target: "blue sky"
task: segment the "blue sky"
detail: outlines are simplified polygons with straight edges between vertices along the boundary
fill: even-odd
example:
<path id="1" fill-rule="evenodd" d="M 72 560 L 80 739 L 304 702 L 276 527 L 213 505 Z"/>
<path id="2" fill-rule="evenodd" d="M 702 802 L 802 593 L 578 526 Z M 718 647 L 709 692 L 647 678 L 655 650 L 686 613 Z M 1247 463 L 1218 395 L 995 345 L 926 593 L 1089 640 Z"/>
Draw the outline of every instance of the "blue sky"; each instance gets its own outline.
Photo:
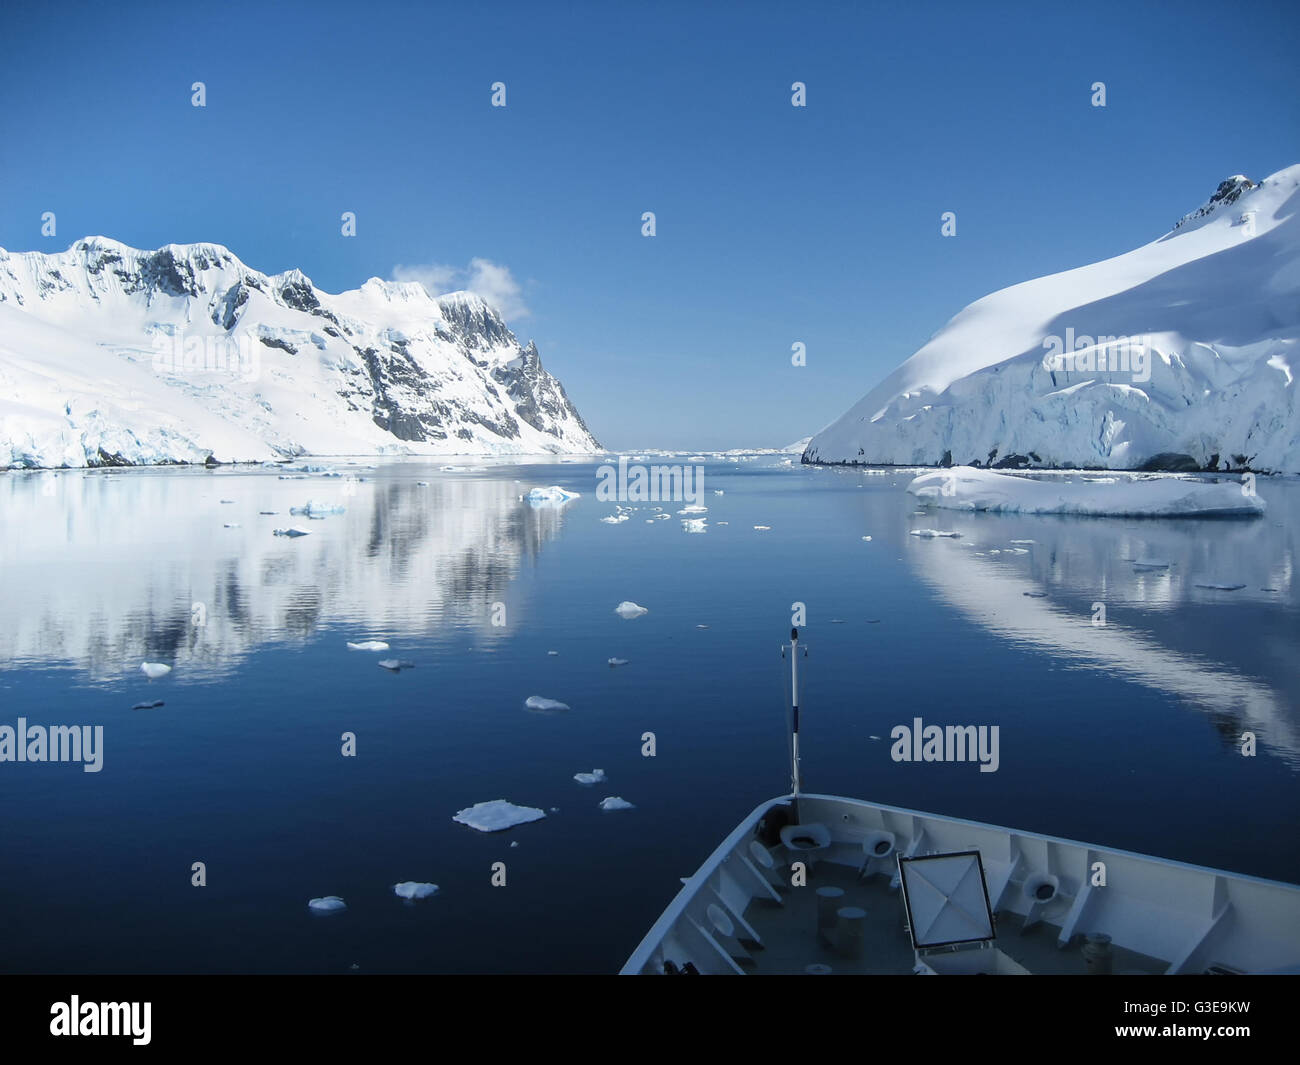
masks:
<path id="1" fill-rule="evenodd" d="M 520 339 L 533 338 L 596 434 L 610 448 L 783 445 L 832 421 L 970 301 L 1005 285 L 1111 256 L 1161 235 L 1234 172 L 1258 179 L 1300 159 L 1300 4 L 1076 4 L 1072 13 L 1014 4 L 527 4 L 109 5 L 52 4 L 7 9 L 0 49 L 0 245 L 12 251 L 61 250 L 85 234 L 103 234 L 139 247 L 212 240 L 266 273 L 297 266 L 328 292 L 418 266 L 454 286 L 473 276 L 504 293 Z M 357 237 L 340 236 L 341 212 L 357 212 Z M 942 212 L 957 212 L 957 237 L 940 236 Z M 40 236 L 43 211 L 57 212 L 57 237 Z M 807 108 L 791 107 L 792 82 L 807 83 Z M 1090 106 L 1092 82 L 1106 82 L 1107 107 Z M 657 236 L 641 236 L 641 212 L 656 212 Z M 489 106 L 494 81 L 506 83 L 507 107 Z M 206 83 L 207 107 L 191 107 L 192 82 Z M 791 366 L 792 343 L 806 345 L 807 366 Z"/>

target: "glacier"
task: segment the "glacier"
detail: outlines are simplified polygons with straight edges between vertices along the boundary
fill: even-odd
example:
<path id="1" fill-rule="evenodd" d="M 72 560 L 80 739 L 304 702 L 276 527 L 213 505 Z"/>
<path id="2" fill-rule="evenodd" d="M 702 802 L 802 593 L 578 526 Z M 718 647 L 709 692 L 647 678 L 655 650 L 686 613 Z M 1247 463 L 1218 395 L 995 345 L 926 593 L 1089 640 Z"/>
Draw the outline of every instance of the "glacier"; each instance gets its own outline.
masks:
<path id="1" fill-rule="evenodd" d="M 249 268 L 222 245 L 199 243 L 143 251 L 104 237 L 86 237 L 60 253 L 0 251 L 0 469 L 281 461 L 300 455 L 589 454 L 600 448 L 558 381 L 543 369 L 535 344 L 521 345 L 496 311 L 477 295 L 461 292 L 435 298 L 419 283 L 369 279 L 358 289 L 332 295 L 320 290 L 298 269 L 270 276 Z"/>
<path id="2" fill-rule="evenodd" d="M 1300 430 L 1294 377 L 1300 354 L 1300 163 L 1256 183 L 1238 174 L 1222 182 L 1207 202 L 1153 242 L 1111 259 L 1011 286 L 968 305 L 854 407 L 814 436 L 801 455 L 805 463 L 1131 470 L 1300 472 Z"/>

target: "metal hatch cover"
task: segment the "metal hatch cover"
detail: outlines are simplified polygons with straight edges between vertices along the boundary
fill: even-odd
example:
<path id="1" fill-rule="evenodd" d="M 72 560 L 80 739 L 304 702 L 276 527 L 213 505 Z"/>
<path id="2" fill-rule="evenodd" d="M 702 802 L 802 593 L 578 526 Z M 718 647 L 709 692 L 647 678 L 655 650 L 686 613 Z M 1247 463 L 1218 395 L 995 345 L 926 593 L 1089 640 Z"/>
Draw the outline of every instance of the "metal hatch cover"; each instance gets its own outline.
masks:
<path id="1" fill-rule="evenodd" d="M 996 936 L 979 850 L 912 857 L 899 857 L 900 878 L 910 934 L 915 949 L 921 949 L 990 941 Z"/>

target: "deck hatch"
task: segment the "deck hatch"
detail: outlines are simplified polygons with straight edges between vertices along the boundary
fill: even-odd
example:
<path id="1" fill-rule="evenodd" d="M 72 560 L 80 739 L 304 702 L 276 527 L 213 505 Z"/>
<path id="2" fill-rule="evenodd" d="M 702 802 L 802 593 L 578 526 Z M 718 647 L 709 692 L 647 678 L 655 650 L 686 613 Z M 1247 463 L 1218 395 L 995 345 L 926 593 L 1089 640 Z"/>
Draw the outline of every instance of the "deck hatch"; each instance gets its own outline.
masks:
<path id="1" fill-rule="evenodd" d="M 990 941 L 995 937 L 993 916 L 990 908 L 981 857 L 977 850 L 899 858 L 900 877 L 909 930 L 914 947 L 920 949 Z"/>

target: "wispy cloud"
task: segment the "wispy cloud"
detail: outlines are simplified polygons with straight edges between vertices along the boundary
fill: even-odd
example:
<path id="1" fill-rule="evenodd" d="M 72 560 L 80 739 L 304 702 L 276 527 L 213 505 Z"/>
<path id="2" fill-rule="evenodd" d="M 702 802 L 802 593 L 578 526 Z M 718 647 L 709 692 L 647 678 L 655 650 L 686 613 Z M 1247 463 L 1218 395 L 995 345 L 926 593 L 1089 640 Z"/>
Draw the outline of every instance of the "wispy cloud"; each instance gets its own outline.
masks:
<path id="1" fill-rule="evenodd" d="M 473 258 L 465 269 L 442 264 L 406 265 L 394 266 L 392 280 L 420 282 L 433 297 L 460 290 L 470 291 L 484 299 L 506 319 L 511 320 L 527 317 L 530 312 L 523 299 L 522 289 L 507 266 L 482 258 Z"/>

